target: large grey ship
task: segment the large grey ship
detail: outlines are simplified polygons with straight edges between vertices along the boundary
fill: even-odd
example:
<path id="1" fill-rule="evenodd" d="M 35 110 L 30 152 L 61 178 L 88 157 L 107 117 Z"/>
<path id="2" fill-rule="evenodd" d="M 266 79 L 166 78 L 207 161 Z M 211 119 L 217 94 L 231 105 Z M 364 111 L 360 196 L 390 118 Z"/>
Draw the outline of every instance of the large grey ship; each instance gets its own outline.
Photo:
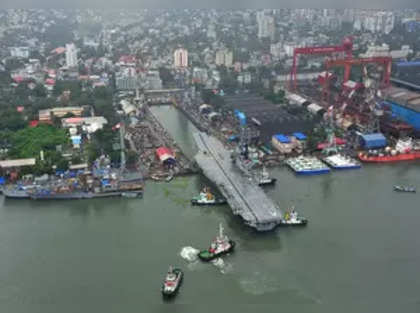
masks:
<path id="1" fill-rule="evenodd" d="M 246 224 L 254 228 L 259 231 L 266 231 L 273 230 L 280 222 L 282 217 L 282 213 L 278 206 L 267 196 L 261 188 L 257 186 L 250 177 L 240 170 L 236 164 L 236 159 L 232 163 L 231 151 L 227 150 L 219 140 L 202 132 L 198 132 L 193 135 L 199 151 L 195 157 L 197 163 L 205 174 L 212 182 L 216 184 L 220 191 L 227 200 L 234 214 L 242 217 Z"/>

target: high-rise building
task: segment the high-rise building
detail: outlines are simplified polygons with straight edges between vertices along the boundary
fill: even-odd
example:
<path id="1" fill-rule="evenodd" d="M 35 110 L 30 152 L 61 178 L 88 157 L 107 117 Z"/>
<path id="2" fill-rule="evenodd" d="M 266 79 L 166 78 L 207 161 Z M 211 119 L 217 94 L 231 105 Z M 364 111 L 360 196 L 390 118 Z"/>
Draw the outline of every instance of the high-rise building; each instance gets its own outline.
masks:
<path id="1" fill-rule="evenodd" d="M 280 59 L 284 54 L 284 48 L 282 43 L 280 42 L 273 44 L 270 45 L 270 52 L 274 59 Z"/>
<path id="2" fill-rule="evenodd" d="M 258 38 L 269 38 L 274 41 L 275 33 L 275 21 L 273 16 L 265 15 L 265 11 L 263 11 L 257 12 Z"/>
<path id="3" fill-rule="evenodd" d="M 388 34 L 394 29 L 395 21 L 395 16 L 393 12 L 389 11 L 364 10 L 362 11 L 357 11 L 358 15 L 355 19 L 354 27 L 356 31 L 362 28 L 373 33 L 383 33 Z"/>
<path id="4" fill-rule="evenodd" d="M 178 49 L 176 49 L 174 53 L 174 66 L 177 67 L 188 67 L 188 52 L 186 49 L 180 48 Z"/>
<path id="5" fill-rule="evenodd" d="M 146 84 L 145 89 L 148 90 L 157 90 L 162 89 L 162 81 L 160 77 L 159 71 L 148 71 L 146 74 Z"/>
<path id="6" fill-rule="evenodd" d="M 77 49 L 75 45 L 76 44 L 70 43 L 72 44 L 66 44 L 66 64 L 67 68 L 73 68 L 77 66 L 78 64 Z"/>
<path id="7" fill-rule="evenodd" d="M 10 49 L 10 53 L 12 57 L 21 58 L 29 58 L 30 54 L 29 48 L 27 47 L 11 47 Z"/>
<path id="8" fill-rule="evenodd" d="M 219 50 L 216 52 L 215 63 L 217 65 L 223 65 L 227 67 L 231 67 L 233 64 L 233 53 L 227 49 L 221 49 L 223 50 Z"/>
<path id="9" fill-rule="evenodd" d="M 193 81 L 197 83 L 203 83 L 203 84 L 207 82 L 208 78 L 208 73 L 206 69 L 202 68 L 194 67 L 192 75 L 193 77 Z"/>
<path id="10" fill-rule="evenodd" d="M 208 27 L 207 32 L 207 37 L 211 39 L 216 39 L 216 33 L 215 26 L 214 24 L 210 24 Z"/>
<path id="11" fill-rule="evenodd" d="M 121 71 L 116 73 L 116 86 L 118 90 L 134 90 L 139 87 L 139 81 L 138 76 L 134 67 L 129 67 L 127 68 L 122 68 Z"/>

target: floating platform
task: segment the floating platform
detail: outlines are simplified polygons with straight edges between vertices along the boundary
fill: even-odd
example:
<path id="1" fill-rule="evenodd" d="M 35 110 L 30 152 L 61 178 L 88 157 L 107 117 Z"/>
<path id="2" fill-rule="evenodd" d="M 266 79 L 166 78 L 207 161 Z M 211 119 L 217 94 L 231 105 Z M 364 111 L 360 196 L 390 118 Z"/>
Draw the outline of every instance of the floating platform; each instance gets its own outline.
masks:
<path id="1" fill-rule="evenodd" d="M 332 168 L 336 170 L 361 169 L 361 164 L 356 160 L 350 157 L 340 154 L 335 154 L 337 155 L 328 156 L 322 160 Z"/>
<path id="2" fill-rule="evenodd" d="M 294 158 L 290 158 L 286 160 L 286 164 L 298 175 L 316 175 L 325 174 L 330 172 L 330 168 L 327 166 L 316 157 L 300 156 Z"/>

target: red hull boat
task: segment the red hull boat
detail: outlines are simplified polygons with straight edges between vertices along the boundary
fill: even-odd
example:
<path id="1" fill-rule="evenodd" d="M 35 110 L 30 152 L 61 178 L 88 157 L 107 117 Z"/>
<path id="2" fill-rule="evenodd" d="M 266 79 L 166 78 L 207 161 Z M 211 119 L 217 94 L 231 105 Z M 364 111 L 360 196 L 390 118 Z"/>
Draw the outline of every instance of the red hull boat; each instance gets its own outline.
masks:
<path id="1" fill-rule="evenodd" d="M 420 151 L 412 151 L 414 152 L 403 153 L 396 155 L 373 156 L 368 155 L 363 153 L 359 153 L 359 158 L 362 162 L 381 163 L 391 162 L 408 161 L 413 160 L 420 159 Z"/>

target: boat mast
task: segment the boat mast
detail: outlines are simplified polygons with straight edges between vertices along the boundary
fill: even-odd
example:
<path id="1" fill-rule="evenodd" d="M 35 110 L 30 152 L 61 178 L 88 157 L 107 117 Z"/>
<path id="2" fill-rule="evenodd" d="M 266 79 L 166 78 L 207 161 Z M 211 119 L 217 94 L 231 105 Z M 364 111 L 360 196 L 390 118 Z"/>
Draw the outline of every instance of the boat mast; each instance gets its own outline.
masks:
<path id="1" fill-rule="evenodd" d="M 219 225 L 219 238 L 223 239 L 222 238 L 224 237 L 223 230 L 224 230 L 221 222 Z"/>
<path id="2" fill-rule="evenodd" d="M 327 141 L 327 146 L 323 149 L 323 153 L 327 155 L 328 155 L 332 152 L 335 153 L 339 152 L 337 150 L 335 134 L 334 133 L 334 122 L 333 118 L 334 114 L 334 108 L 335 107 L 331 106 L 328 108 L 326 125 Z"/>

